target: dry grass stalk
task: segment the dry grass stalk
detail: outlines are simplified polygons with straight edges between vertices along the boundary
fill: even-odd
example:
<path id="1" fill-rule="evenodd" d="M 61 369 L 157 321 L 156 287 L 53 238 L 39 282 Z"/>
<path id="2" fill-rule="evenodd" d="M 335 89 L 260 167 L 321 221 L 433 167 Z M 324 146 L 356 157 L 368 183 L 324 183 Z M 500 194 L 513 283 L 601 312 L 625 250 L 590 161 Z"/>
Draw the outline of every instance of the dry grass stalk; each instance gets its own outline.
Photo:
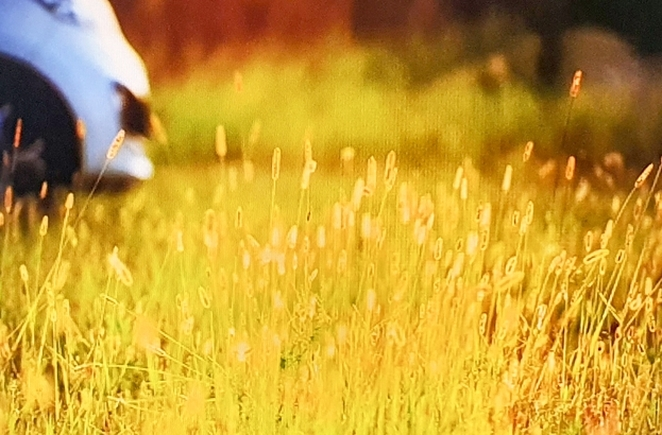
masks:
<path id="1" fill-rule="evenodd" d="M 570 97 L 574 99 L 578 97 L 580 90 L 583 73 L 581 70 L 577 70 L 574 74 L 571 85 L 569 93 Z"/>
<path id="2" fill-rule="evenodd" d="M 365 190 L 366 196 L 372 196 L 376 190 L 377 178 L 377 163 L 375 158 L 372 156 L 368 159 L 367 168 Z"/>
<path id="3" fill-rule="evenodd" d="M 462 180 L 460 190 L 460 199 L 465 202 L 468 198 L 468 181 L 466 177 L 463 177 Z"/>

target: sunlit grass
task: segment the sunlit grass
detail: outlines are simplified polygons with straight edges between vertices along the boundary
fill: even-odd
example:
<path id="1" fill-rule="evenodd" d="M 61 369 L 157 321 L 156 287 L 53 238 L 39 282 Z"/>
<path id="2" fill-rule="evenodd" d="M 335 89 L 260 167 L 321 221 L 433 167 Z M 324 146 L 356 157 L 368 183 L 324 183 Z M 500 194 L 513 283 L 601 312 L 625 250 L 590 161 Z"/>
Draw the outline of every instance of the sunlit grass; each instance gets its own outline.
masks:
<path id="1" fill-rule="evenodd" d="M 481 176 L 469 161 L 457 162 L 457 172 L 407 168 L 394 153 L 358 162 L 347 150 L 342 163 L 315 166 L 314 141 L 298 154 L 299 168 L 280 168 L 281 151 L 275 152 L 272 167 L 259 165 L 245 178 L 245 163 L 229 161 L 196 169 L 194 174 L 164 167 L 156 179 L 121 197 L 96 196 L 85 208 L 68 195 L 57 218 L 21 237 L 14 213 L 4 213 L 0 337 L 0 425 L 11 433 L 188 432 L 235 433 L 584 433 L 589 434 L 648 433 L 660 426 L 659 309 L 659 168 L 646 170 L 627 195 L 618 194 L 613 207 L 607 194 L 580 193 L 572 167 L 561 174 L 556 193 L 538 185 L 539 168 L 530 145 L 496 180 Z M 584 226 L 575 216 L 594 199 L 608 202 L 597 225 Z"/>

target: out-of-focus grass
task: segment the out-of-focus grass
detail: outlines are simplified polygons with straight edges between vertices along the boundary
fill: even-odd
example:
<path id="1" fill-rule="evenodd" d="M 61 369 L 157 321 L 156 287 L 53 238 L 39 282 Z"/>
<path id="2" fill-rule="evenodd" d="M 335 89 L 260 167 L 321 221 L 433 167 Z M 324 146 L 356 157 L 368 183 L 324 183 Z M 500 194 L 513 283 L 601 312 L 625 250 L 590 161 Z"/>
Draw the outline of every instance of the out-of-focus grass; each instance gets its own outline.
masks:
<path id="1" fill-rule="evenodd" d="M 493 92 L 480 86 L 481 66 L 469 65 L 455 70 L 450 68 L 435 79 L 414 85 L 413 72 L 403 62 L 379 49 L 357 48 L 336 49 L 321 46 L 318 52 L 285 59 L 259 55 L 243 64 L 228 67 L 221 58 L 200 68 L 200 72 L 156 88 L 154 100 L 156 108 L 166 122 L 173 146 L 154 152 L 159 161 L 190 161 L 213 156 L 213 132 L 219 123 L 226 128 L 230 150 L 236 153 L 250 142 L 250 130 L 256 122 L 261 125 L 259 143 L 251 145 L 248 153 L 255 159 L 267 157 L 275 145 L 289 154 L 299 150 L 304 137 L 313 137 L 321 159 L 336 158 L 343 145 L 383 152 L 394 149 L 411 161 L 439 158 L 459 159 L 467 155 L 477 158 L 493 146 L 500 146 L 516 137 L 538 139 L 540 143 L 549 142 L 553 128 L 545 123 L 541 103 L 532 91 L 514 81 Z"/>
<path id="2" fill-rule="evenodd" d="M 535 140 L 540 156 L 577 155 L 597 162 L 608 151 L 617 150 L 633 165 L 641 166 L 657 156 L 662 125 L 656 115 L 660 109 L 660 88 L 643 63 L 633 84 L 622 83 L 626 71 L 618 70 L 619 66 L 573 63 L 571 68 L 590 68 L 599 78 L 587 76 L 582 98 L 575 102 L 573 121 L 566 126 L 567 87 L 561 84 L 551 93 L 538 91 L 532 73 L 536 61 L 535 37 L 521 33 L 495 32 L 503 23 L 472 31 L 464 29 L 432 41 L 413 40 L 388 49 L 383 45 L 360 45 L 345 43 L 319 43 L 290 53 L 282 47 L 255 49 L 238 58 L 235 51 L 222 52 L 178 78 L 156 84 L 154 94 L 155 109 L 162 117 L 170 135 L 170 147 L 153 147 L 152 154 L 158 162 L 208 162 L 213 156 L 214 132 L 217 125 L 225 126 L 231 155 L 238 156 L 243 153 L 253 160 L 267 161 L 271 148 L 278 146 L 288 155 L 296 155 L 305 137 L 314 139 L 320 161 L 333 161 L 344 146 L 384 153 L 393 148 L 403 159 L 413 162 L 436 160 L 457 160 L 469 156 L 478 161 L 506 154 L 528 140 Z M 571 83 L 572 70 L 563 82 Z"/>

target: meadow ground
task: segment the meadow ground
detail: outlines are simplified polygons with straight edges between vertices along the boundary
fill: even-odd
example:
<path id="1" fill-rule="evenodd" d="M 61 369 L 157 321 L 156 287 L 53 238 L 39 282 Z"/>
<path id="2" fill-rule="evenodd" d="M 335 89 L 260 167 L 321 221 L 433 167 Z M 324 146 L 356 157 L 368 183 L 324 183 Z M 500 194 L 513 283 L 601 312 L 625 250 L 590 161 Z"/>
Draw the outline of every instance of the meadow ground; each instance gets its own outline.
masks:
<path id="1" fill-rule="evenodd" d="M 309 433 L 572 434 L 601 435 L 660 433 L 660 300 L 662 207 L 658 163 L 608 189 L 585 179 L 574 158 L 558 157 L 555 176 L 522 129 L 510 153 L 484 174 L 464 154 L 478 153 L 490 124 L 477 122 L 474 130 L 457 127 L 467 142 L 457 142 L 455 150 L 420 165 L 400 138 L 442 135 L 431 115 L 418 125 L 380 123 L 373 132 L 361 133 L 363 121 L 348 98 L 349 113 L 338 119 L 320 114 L 309 137 L 306 133 L 311 110 L 283 114 L 268 85 L 253 92 L 241 74 L 204 89 L 194 81 L 156 102 L 175 124 L 169 148 L 154 153 L 158 161 L 197 153 L 197 166 L 160 165 L 155 179 L 121 195 L 58 195 L 58 210 L 47 220 L 34 213 L 28 234 L 21 234 L 15 204 L 7 203 L 2 214 L 0 268 L 0 429 L 7 433 Z M 229 120 L 226 135 L 216 128 L 219 104 L 249 93 L 270 95 L 247 109 Z M 425 96 L 406 102 L 409 90 L 390 94 L 379 91 L 374 110 L 400 111 L 405 122 Z M 332 95 L 336 79 L 297 95 L 294 74 L 284 88 L 298 105 L 306 105 L 310 96 Z M 487 111 L 495 95 L 438 83 L 438 96 L 452 88 Z M 506 89 L 518 122 L 526 116 L 526 90 Z M 215 130 L 218 152 L 239 143 L 234 158 L 199 160 L 213 153 Z M 221 89 L 227 99 L 205 94 L 205 89 Z M 261 83 L 283 83 L 280 71 Z M 444 120 L 443 104 L 434 119 Z"/>
<path id="2" fill-rule="evenodd" d="M 9 433 L 405 433 L 653 433 L 660 426 L 659 359 L 659 207 L 653 188 L 659 173 L 646 173 L 627 196 L 620 196 L 600 227 L 583 228 L 572 212 L 591 205 L 591 193 L 582 199 L 572 187 L 574 174 L 562 178 L 556 196 L 530 182 L 539 170 L 523 158 L 504 169 L 503 183 L 486 182 L 467 161 L 454 172 L 397 171 L 394 153 L 385 163 L 344 161 L 345 172 L 325 169 L 280 172 L 276 159 L 273 167 L 244 171 L 237 163 L 197 168 L 195 177 L 180 168 L 162 168 L 156 179 L 123 196 L 95 196 L 81 215 L 83 196 L 61 207 L 63 217 L 19 240 L 11 214 L 5 214 L 2 260 L 2 427 Z"/>

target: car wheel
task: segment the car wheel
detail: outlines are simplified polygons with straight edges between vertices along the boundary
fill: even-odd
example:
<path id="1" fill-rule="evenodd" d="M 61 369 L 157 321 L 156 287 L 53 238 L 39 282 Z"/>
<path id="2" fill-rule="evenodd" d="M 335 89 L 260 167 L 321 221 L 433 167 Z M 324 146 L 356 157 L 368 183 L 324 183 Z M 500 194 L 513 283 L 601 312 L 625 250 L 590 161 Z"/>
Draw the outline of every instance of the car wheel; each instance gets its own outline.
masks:
<path id="1" fill-rule="evenodd" d="M 0 146 L 3 156 L 1 179 L 4 185 L 11 185 L 17 195 L 38 192 L 44 180 L 52 186 L 72 183 L 73 174 L 81 167 L 81 140 L 77 133 L 76 122 L 69 107 L 56 88 L 40 74 L 29 66 L 18 61 L 0 56 Z M 12 150 L 17 123 L 20 118 L 22 126 L 18 150 Z"/>

